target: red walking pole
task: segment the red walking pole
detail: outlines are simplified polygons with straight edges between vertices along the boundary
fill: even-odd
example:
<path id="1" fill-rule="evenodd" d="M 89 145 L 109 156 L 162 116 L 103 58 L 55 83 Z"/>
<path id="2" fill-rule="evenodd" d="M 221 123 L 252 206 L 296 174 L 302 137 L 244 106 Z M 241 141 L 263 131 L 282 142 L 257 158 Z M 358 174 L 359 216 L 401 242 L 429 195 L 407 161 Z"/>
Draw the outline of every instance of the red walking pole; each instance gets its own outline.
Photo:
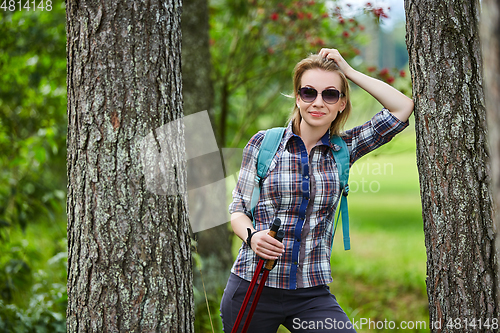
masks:
<path id="1" fill-rule="evenodd" d="M 264 272 L 257 290 L 251 307 L 245 322 L 241 333 L 246 333 L 250 324 L 252 317 L 257 305 L 264 286 L 270 271 L 273 269 L 275 260 L 268 260 L 264 268 Z M 284 236 L 284 231 L 281 229 L 280 231 L 279 229 L 275 238 L 281 242 Z"/>
<path id="2" fill-rule="evenodd" d="M 231 333 L 237 333 L 238 328 L 242 319 L 247 306 L 254 288 L 259 276 L 263 266 L 265 260 L 261 259 L 260 259 L 255 271 L 249 287 L 246 294 L 243 302 L 241 307 L 239 311 L 234 325 L 233 326 Z"/>
<path id="3" fill-rule="evenodd" d="M 263 268 L 265 260 L 264 259 L 260 259 L 253 276 L 252 279 L 237 317 L 232 329 L 231 333 L 237 333 L 240 324 L 245 312 L 252 293 L 259 276 Z M 270 270 L 272 270 L 274 264 L 274 260 L 268 260 L 264 269 L 264 273 L 262 277 L 250 310 L 241 333 L 246 332 L 250 323 L 252 315 L 255 310 L 257 303 Z M 281 219 L 276 218 L 268 234 L 273 237 L 278 239 L 281 242 L 284 236 L 284 230 L 278 230 L 281 224 Z"/>

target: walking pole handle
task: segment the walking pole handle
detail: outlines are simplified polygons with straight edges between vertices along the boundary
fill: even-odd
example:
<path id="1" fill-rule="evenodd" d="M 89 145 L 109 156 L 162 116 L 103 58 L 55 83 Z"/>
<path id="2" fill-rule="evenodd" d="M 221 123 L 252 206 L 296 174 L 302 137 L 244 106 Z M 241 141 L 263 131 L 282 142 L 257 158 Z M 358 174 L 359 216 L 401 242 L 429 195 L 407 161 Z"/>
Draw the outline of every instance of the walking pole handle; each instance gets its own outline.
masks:
<path id="1" fill-rule="evenodd" d="M 277 237 L 278 233 L 282 232 L 284 234 L 283 235 L 279 241 L 281 242 L 283 238 L 285 232 L 281 229 L 280 231 L 281 221 L 278 217 L 273 222 L 273 223 L 268 234 L 269 235 L 274 238 L 277 239 Z M 271 270 L 274 266 L 274 260 L 267 260 L 265 266 L 263 267 L 267 270 Z"/>
<path id="2" fill-rule="evenodd" d="M 278 218 L 276 218 L 273 222 L 273 223 L 268 234 L 269 235 L 274 238 L 276 238 L 277 233 L 281 225 L 281 220 Z"/>
<path id="3" fill-rule="evenodd" d="M 279 242 L 283 242 L 282 241 L 284 237 L 285 233 L 283 229 L 280 229 L 277 233 L 276 237 L 275 237 Z"/>
<path id="4" fill-rule="evenodd" d="M 272 236 L 276 239 L 281 242 L 283 242 L 282 241 L 284 237 L 284 231 L 283 229 L 279 229 L 275 236 Z M 273 269 L 275 260 L 267 260 L 265 265 L 264 268 L 265 269 L 269 271 Z"/>

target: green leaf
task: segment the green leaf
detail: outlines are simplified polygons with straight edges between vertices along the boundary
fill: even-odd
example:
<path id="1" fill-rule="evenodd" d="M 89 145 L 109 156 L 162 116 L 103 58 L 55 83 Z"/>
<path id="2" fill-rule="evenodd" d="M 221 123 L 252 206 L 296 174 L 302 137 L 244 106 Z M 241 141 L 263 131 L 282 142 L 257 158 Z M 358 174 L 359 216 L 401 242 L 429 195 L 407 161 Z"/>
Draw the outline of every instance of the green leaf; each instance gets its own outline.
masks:
<path id="1" fill-rule="evenodd" d="M 33 149 L 35 154 L 34 157 L 40 164 L 43 164 L 45 162 L 46 158 L 46 150 L 42 147 L 38 146 L 34 146 Z"/>

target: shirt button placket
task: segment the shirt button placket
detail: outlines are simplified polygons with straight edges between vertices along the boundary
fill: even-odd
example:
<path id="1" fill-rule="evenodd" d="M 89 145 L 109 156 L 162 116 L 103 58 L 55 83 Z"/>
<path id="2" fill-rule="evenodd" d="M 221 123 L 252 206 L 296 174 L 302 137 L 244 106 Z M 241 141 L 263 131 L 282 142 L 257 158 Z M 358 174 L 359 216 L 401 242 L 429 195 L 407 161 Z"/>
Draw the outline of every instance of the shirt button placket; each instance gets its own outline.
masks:
<path id="1" fill-rule="evenodd" d="M 309 176 L 309 167 L 307 151 L 302 143 L 301 148 L 301 170 L 300 179 L 301 185 L 300 187 L 302 198 L 299 209 L 299 218 L 295 227 L 294 234 L 295 238 L 294 239 L 292 253 L 292 261 L 291 261 L 293 265 L 290 273 L 291 283 L 291 288 L 294 289 L 296 288 L 296 281 L 297 267 L 299 264 L 299 257 L 301 237 L 301 233 L 302 229 L 306 216 L 306 209 L 308 205 L 309 201 L 310 191 Z"/>

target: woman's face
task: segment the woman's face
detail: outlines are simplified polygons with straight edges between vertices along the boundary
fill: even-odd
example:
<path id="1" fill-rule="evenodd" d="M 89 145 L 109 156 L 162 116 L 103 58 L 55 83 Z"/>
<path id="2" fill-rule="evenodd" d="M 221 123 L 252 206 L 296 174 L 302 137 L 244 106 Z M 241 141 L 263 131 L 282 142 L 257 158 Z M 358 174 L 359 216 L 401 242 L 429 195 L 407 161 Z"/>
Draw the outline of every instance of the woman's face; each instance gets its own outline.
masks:
<path id="1" fill-rule="evenodd" d="M 296 102 L 299 108 L 302 119 L 301 127 L 306 126 L 312 127 L 315 129 L 320 130 L 324 133 L 330 126 L 337 116 L 339 111 L 343 111 L 346 105 L 345 98 L 341 98 L 334 104 L 329 104 L 324 101 L 322 95 L 322 91 L 326 89 L 336 89 L 341 93 L 341 79 L 338 73 L 326 71 L 319 69 L 311 69 L 304 72 L 301 79 L 301 84 L 300 88 L 305 87 L 314 88 L 318 93 L 315 99 L 311 102 L 304 102 L 301 97 L 297 94 Z"/>

